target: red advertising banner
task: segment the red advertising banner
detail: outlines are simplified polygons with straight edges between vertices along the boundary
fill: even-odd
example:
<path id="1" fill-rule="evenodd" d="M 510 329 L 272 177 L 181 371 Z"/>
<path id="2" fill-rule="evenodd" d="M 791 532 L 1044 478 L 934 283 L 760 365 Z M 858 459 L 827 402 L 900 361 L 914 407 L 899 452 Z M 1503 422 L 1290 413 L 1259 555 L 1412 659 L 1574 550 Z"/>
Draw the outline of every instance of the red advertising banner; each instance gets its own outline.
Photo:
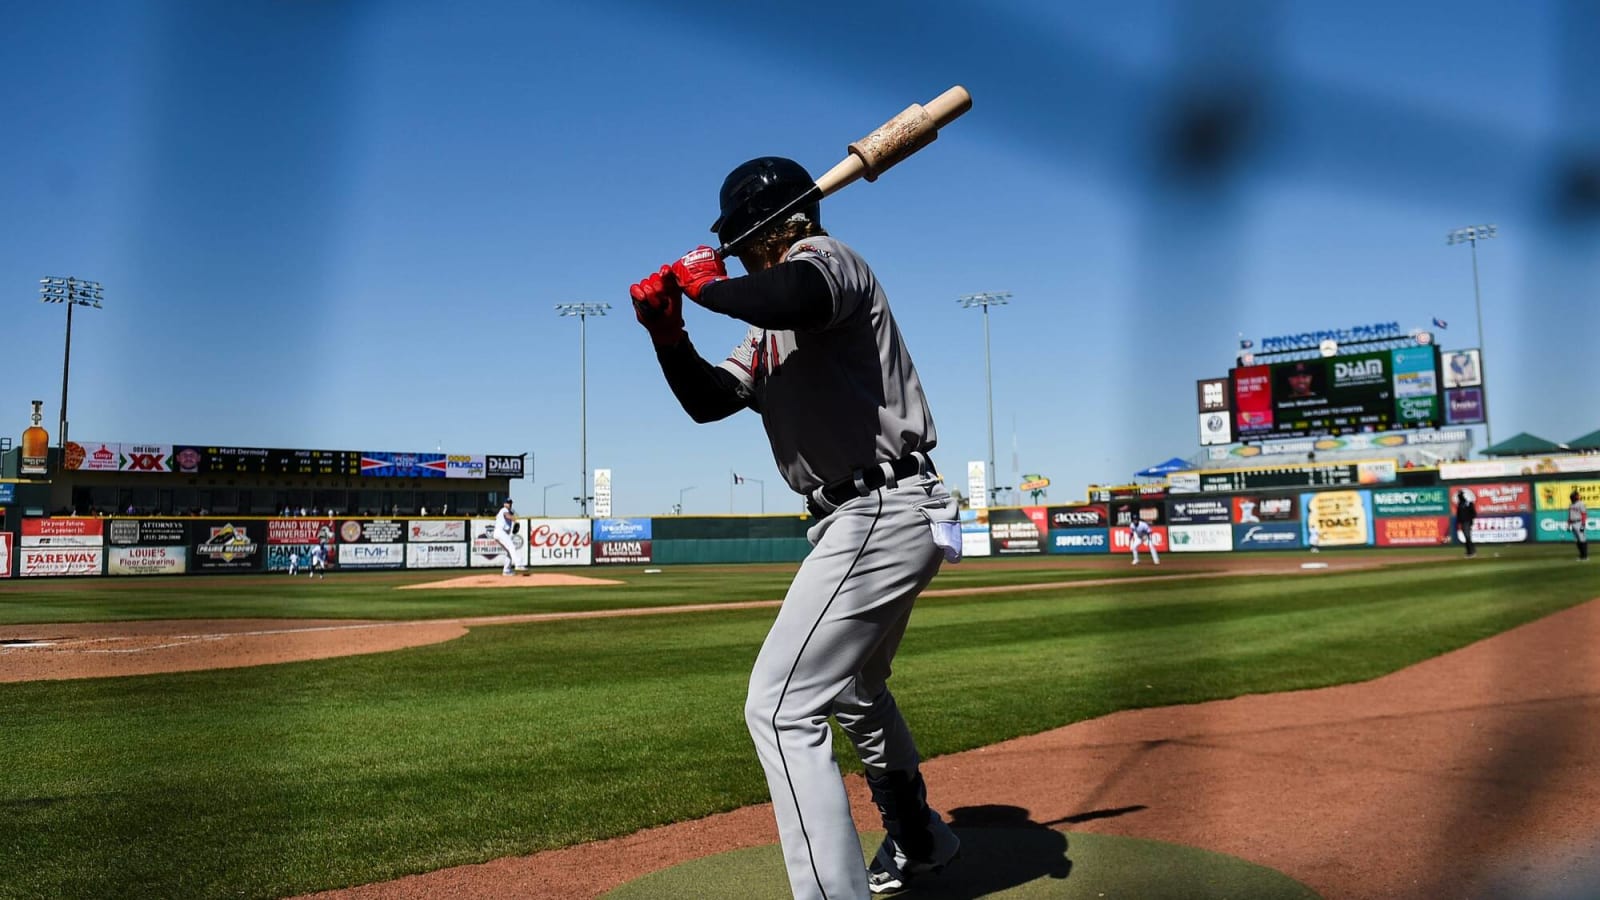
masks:
<path id="1" fill-rule="evenodd" d="M 1234 386 L 1236 430 L 1241 436 L 1270 432 L 1274 425 L 1271 382 L 1271 368 L 1268 364 L 1236 368 L 1232 373 Z"/>
<path id="2" fill-rule="evenodd" d="M 1460 494 L 1463 490 L 1474 500 L 1477 514 L 1481 516 L 1499 516 L 1533 512 L 1533 496 L 1529 482 L 1464 485 L 1450 490 L 1449 498 L 1453 514 Z"/>
<path id="3" fill-rule="evenodd" d="M 1376 545 L 1382 547 L 1438 546 L 1449 541 L 1449 516 L 1411 516 L 1407 517 L 1376 518 Z"/>
<path id="4" fill-rule="evenodd" d="M 290 544 L 303 545 L 334 541 L 335 533 L 333 520 L 326 518 L 291 518 L 287 519 L 272 519 L 267 522 L 267 544 L 272 545 L 281 545 Z"/>
<path id="5" fill-rule="evenodd" d="M 23 518 L 21 534 L 26 537 L 87 536 L 104 536 L 104 520 L 99 518 L 78 518 Z"/>
<path id="6" fill-rule="evenodd" d="M 1125 526 L 1111 528 L 1110 533 L 1111 543 L 1110 552 L 1126 554 L 1131 553 L 1130 532 L 1129 528 Z M 1152 526 L 1151 540 L 1158 553 L 1168 551 L 1168 526 Z"/>

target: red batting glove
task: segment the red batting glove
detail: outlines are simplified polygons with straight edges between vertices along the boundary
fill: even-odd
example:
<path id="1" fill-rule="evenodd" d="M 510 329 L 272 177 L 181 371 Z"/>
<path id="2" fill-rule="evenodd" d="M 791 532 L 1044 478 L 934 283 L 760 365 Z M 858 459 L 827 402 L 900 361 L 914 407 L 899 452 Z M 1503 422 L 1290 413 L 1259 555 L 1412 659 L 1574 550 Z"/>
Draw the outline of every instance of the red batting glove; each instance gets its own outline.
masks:
<path id="1" fill-rule="evenodd" d="M 658 346 L 669 346 L 677 344 L 685 335 L 681 301 L 683 292 L 673 275 L 671 267 L 664 265 L 659 270 L 629 288 L 637 319 L 650 333 L 653 343 Z"/>
<path id="2" fill-rule="evenodd" d="M 671 265 L 671 271 L 677 282 L 692 300 L 698 301 L 700 292 L 709 284 L 729 278 L 722 259 L 718 257 L 714 249 L 705 245 L 700 245 Z"/>

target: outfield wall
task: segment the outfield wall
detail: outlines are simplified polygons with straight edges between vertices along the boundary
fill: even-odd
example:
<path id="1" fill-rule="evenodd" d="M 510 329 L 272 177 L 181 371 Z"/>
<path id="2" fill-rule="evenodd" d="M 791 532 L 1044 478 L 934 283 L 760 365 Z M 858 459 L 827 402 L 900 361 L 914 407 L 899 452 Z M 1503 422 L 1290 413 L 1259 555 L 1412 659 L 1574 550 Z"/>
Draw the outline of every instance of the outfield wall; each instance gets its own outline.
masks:
<path id="1" fill-rule="evenodd" d="M 1566 520 L 1568 496 L 1576 489 L 1590 508 L 1600 510 L 1600 481 L 1549 478 L 1482 481 L 1433 486 L 1388 485 L 1311 490 L 1261 491 L 1112 498 L 1105 502 L 963 510 L 963 547 L 968 557 L 1130 554 L 1129 525 L 1137 519 L 1148 521 L 1159 553 L 1193 553 L 1320 548 L 1418 548 L 1461 542 L 1455 523 L 1455 500 L 1462 489 L 1475 497 L 1474 541 L 1485 544 L 1571 541 Z M 340 570 L 499 568 L 505 552 L 492 536 L 492 518 L 247 517 L 169 518 L 133 517 L 23 518 L 18 533 L 0 532 L 0 577 L 148 576 L 285 573 L 295 561 L 303 570 L 314 547 L 325 546 L 329 560 Z M 517 565 L 533 567 L 711 563 L 792 563 L 807 555 L 809 516 L 786 515 L 612 518 L 540 517 L 519 519 L 514 558 Z M 1600 514 L 1589 519 L 1590 536 L 1600 540 Z"/>

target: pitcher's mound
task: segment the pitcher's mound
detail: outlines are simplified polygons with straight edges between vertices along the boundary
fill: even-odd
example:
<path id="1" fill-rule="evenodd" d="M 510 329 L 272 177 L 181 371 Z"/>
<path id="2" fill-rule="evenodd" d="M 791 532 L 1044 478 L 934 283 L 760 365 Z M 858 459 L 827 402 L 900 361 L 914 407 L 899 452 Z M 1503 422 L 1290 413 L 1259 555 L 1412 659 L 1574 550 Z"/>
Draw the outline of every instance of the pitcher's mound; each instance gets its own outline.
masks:
<path id="1" fill-rule="evenodd" d="M 1233 857 L 1181 845 L 1094 833 L 1059 832 L 1040 826 L 1029 828 L 957 828 L 962 844 L 961 856 L 940 874 L 919 879 L 904 896 L 918 900 L 988 897 L 1016 900 L 1066 900 L 1070 898 L 1139 898 L 1143 900 L 1316 900 L 1318 894 L 1282 873 Z M 780 847 L 769 845 L 705 857 L 648 875 L 605 894 L 605 900 L 641 900 L 670 897 L 752 900 L 791 897 Z M 882 832 L 862 834 L 862 843 L 868 854 L 875 852 Z"/>
<path id="2" fill-rule="evenodd" d="M 461 576 L 445 580 L 401 586 L 401 589 L 517 588 L 563 586 L 613 585 L 626 583 L 617 580 L 558 573 L 521 573 L 515 577 L 496 573 Z"/>

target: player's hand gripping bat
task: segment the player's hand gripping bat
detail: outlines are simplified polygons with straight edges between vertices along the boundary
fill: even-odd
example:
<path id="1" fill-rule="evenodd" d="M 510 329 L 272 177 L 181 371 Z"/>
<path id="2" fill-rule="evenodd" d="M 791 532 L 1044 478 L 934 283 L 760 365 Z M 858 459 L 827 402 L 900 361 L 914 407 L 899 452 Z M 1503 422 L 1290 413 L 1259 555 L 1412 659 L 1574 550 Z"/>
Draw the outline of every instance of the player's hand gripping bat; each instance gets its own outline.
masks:
<path id="1" fill-rule="evenodd" d="M 947 90 L 926 104 L 914 104 L 847 148 L 849 155 L 817 179 L 812 187 L 735 238 L 721 245 L 716 252 L 721 259 L 737 253 L 741 245 L 773 223 L 784 220 L 797 209 L 826 197 L 864 176 L 869 182 L 874 181 L 884 172 L 936 139 L 938 130 L 971 108 L 971 96 L 965 88 L 958 85 Z"/>

